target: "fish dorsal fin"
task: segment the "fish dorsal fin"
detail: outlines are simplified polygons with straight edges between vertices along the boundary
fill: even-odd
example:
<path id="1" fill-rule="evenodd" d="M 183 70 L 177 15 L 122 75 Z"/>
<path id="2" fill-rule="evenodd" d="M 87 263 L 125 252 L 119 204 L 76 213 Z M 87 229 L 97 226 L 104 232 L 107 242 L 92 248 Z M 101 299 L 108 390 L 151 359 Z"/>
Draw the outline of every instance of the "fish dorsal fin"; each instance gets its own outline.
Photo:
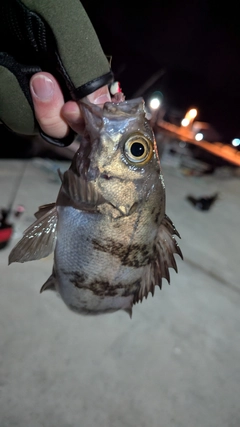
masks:
<path id="1" fill-rule="evenodd" d="M 57 224 L 57 210 L 54 203 L 54 207 L 39 217 L 31 226 L 26 229 L 22 238 L 12 250 L 9 256 L 9 264 L 15 262 L 19 262 L 23 263 L 28 261 L 40 259 L 48 256 L 54 250 L 57 236 L 56 228 Z M 38 211 L 37 215 L 41 211 Z"/>
<path id="2" fill-rule="evenodd" d="M 155 259 L 151 261 L 151 263 L 145 266 L 143 274 L 139 291 L 134 298 L 134 303 L 141 301 L 144 297 L 147 298 L 149 291 L 154 295 L 155 286 L 162 288 L 162 278 L 166 278 L 166 279 L 170 285 L 170 281 L 169 268 L 173 268 L 177 273 L 177 265 L 173 254 L 176 253 L 183 259 L 183 256 L 180 248 L 174 236 L 175 235 L 180 236 L 173 224 L 166 214 L 159 228 L 156 242 L 155 243 L 155 249 L 156 255 Z"/>
<path id="3" fill-rule="evenodd" d="M 88 181 L 80 176 L 77 176 L 70 168 L 63 175 L 59 174 L 62 181 L 62 186 L 65 192 L 68 196 L 73 202 L 75 206 L 81 210 L 96 210 L 97 206 L 105 202 L 105 200 L 95 187 L 91 181 Z"/>

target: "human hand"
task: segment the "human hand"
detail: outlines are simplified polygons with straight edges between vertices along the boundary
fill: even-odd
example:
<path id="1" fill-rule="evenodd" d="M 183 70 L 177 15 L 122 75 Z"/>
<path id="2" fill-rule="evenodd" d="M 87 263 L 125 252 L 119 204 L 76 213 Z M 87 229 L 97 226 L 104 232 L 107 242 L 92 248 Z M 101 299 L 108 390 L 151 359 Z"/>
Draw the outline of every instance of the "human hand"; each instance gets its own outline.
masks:
<path id="1" fill-rule="evenodd" d="M 41 72 L 34 74 L 30 81 L 30 89 L 34 106 L 35 114 L 37 120 L 42 130 L 51 137 L 60 139 L 65 137 L 68 133 L 71 127 L 75 133 L 81 133 L 84 125 L 80 109 L 77 103 L 73 101 L 65 102 L 63 96 L 61 89 L 56 79 L 50 74 L 46 72 Z M 107 84 L 87 96 L 88 100 L 93 103 L 101 106 L 106 102 L 111 102 L 111 96 Z"/>

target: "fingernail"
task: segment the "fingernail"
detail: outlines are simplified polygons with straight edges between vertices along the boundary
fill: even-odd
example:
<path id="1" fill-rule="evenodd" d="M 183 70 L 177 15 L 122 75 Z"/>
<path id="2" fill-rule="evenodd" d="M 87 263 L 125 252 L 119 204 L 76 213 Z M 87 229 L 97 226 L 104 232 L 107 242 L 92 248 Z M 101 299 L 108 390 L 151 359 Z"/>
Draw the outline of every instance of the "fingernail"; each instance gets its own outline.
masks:
<path id="1" fill-rule="evenodd" d="M 31 88 L 32 92 L 36 97 L 42 101 L 46 102 L 51 100 L 53 96 L 53 84 L 52 80 L 45 76 L 37 76 L 32 78 L 31 83 Z"/>

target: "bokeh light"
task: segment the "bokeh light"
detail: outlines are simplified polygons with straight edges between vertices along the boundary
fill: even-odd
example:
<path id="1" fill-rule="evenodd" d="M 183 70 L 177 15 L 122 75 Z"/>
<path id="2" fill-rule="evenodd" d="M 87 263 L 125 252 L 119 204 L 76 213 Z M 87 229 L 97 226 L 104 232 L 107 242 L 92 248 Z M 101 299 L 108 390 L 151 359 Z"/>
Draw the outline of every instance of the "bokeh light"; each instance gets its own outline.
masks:
<path id="1" fill-rule="evenodd" d="M 190 109 L 188 113 L 189 117 L 192 119 L 194 119 L 197 115 L 197 110 L 195 109 Z"/>
<path id="2" fill-rule="evenodd" d="M 190 123 L 189 119 L 185 118 L 183 120 L 182 118 L 181 124 L 183 127 L 187 127 Z"/>
<path id="3" fill-rule="evenodd" d="M 232 145 L 235 147 L 239 146 L 240 144 L 240 139 L 238 138 L 234 138 L 232 141 Z"/>
<path id="4" fill-rule="evenodd" d="M 201 133 L 197 133 L 195 136 L 195 140 L 197 141 L 201 141 L 203 138 L 203 134 Z"/>
<path id="5" fill-rule="evenodd" d="M 159 98 L 152 98 L 150 101 L 150 108 L 155 110 L 159 108 L 161 104 L 161 102 Z"/>

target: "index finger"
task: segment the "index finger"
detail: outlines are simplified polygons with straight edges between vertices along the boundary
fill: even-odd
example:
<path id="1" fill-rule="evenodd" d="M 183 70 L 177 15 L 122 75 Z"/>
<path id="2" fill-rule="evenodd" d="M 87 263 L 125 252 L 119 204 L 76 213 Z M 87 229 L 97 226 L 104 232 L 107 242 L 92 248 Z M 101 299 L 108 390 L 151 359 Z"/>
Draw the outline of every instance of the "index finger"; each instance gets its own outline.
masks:
<path id="1" fill-rule="evenodd" d="M 30 87 L 36 118 L 43 132 L 52 137 L 61 139 L 67 135 L 69 130 L 68 125 L 61 113 L 62 108 L 64 104 L 64 98 L 60 87 L 57 81 L 50 73 L 44 72 L 34 74 L 30 81 Z"/>

